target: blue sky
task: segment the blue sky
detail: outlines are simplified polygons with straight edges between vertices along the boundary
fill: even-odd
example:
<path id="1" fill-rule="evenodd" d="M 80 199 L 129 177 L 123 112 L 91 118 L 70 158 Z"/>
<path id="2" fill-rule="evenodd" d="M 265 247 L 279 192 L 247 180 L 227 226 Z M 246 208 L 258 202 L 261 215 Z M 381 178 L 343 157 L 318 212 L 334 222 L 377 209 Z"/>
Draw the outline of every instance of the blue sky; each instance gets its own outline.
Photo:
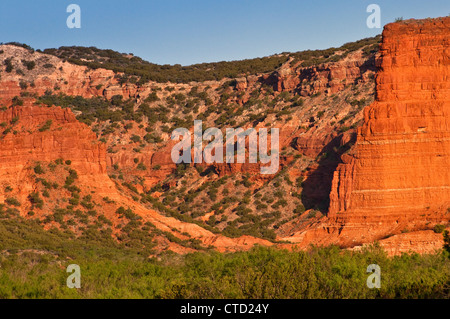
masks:
<path id="1" fill-rule="evenodd" d="M 37 49 L 74 45 L 91 46 L 134 54 L 154 63 L 187 65 L 196 63 L 235 60 L 258 57 L 284 52 L 293 52 L 308 49 L 324 49 L 381 33 L 381 29 L 370 29 L 366 27 L 367 6 L 373 2 L 381 7 L 381 25 L 394 21 L 396 17 L 411 18 L 420 18 L 446 16 L 450 14 L 450 0 L 373 0 L 369 1 L 361 0 L 227 0 L 107 0 L 0 0 L 0 42 L 16 41 L 28 44 Z M 69 29 L 66 25 L 66 7 L 73 2 L 81 7 L 81 29 Z"/>

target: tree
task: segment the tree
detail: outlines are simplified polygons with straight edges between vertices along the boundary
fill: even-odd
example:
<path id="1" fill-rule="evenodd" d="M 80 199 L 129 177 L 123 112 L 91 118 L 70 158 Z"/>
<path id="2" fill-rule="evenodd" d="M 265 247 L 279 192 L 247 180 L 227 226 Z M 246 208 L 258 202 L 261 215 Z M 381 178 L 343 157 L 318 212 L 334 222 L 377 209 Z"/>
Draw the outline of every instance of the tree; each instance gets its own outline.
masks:
<path id="1" fill-rule="evenodd" d="M 450 253 L 450 240 L 449 231 L 447 230 L 445 230 L 443 234 L 444 238 L 444 248 L 446 251 Z"/>

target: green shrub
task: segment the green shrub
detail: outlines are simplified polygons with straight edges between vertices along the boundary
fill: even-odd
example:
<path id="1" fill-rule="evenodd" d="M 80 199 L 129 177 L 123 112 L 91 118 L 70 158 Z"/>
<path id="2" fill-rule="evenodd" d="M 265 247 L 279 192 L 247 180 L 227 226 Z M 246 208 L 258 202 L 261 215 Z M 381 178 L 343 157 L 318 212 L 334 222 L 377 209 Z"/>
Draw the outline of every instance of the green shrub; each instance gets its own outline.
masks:
<path id="1" fill-rule="evenodd" d="M 35 67 L 36 63 L 33 61 L 22 60 L 22 64 L 28 69 L 26 70 L 33 70 Z"/>
<path id="2" fill-rule="evenodd" d="M 44 174 L 45 172 L 40 163 L 38 164 L 34 167 L 34 172 L 37 174 Z"/>
<path id="3" fill-rule="evenodd" d="M 304 205 L 300 204 L 294 209 L 294 213 L 297 214 L 301 214 L 305 212 L 305 209 Z"/>
<path id="4" fill-rule="evenodd" d="M 438 224 L 433 228 L 433 229 L 435 233 L 443 233 L 446 227 L 444 226 L 446 225 Z"/>
<path id="5" fill-rule="evenodd" d="M 445 230 L 444 230 L 443 234 L 444 240 L 444 247 L 443 247 L 449 254 L 449 259 L 450 257 L 450 238 L 449 231 Z"/>
<path id="6" fill-rule="evenodd" d="M 7 197 L 5 201 L 8 205 L 12 206 L 16 206 L 17 207 L 21 206 L 20 202 L 15 198 L 11 197 Z"/>
<path id="7" fill-rule="evenodd" d="M 135 143 L 141 142 L 141 137 L 137 135 L 132 135 L 130 138 L 131 141 Z"/>
<path id="8" fill-rule="evenodd" d="M 139 170 L 143 170 L 144 172 L 147 168 L 146 167 L 143 163 L 139 163 L 137 166 L 138 171 Z"/>
<path id="9" fill-rule="evenodd" d="M 43 200 L 39 195 L 37 192 L 32 192 L 28 197 L 28 198 L 30 202 L 33 206 L 38 208 L 41 209 L 43 208 L 44 201 Z"/>
<path id="10" fill-rule="evenodd" d="M 53 122 L 52 120 L 47 120 L 45 124 L 39 128 L 39 132 L 43 132 L 48 130 L 50 129 Z"/>
<path id="11" fill-rule="evenodd" d="M 12 102 L 12 106 L 23 106 L 24 102 L 24 101 L 17 96 L 15 96 L 14 98 L 13 96 Z M 19 117 L 17 116 L 13 118 L 12 122 L 13 124 L 17 122 L 19 119 Z"/>
<path id="12" fill-rule="evenodd" d="M 315 218 L 317 215 L 317 211 L 313 210 L 309 212 L 307 216 L 308 219 L 313 218 Z"/>
<path id="13" fill-rule="evenodd" d="M 28 84 L 26 82 L 22 81 L 21 82 L 20 80 L 19 85 L 22 90 L 24 90 L 28 88 Z"/>
<path id="14" fill-rule="evenodd" d="M 4 64 L 6 67 L 5 71 L 8 73 L 11 73 L 13 69 L 12 60 L 12 58 L 8 58 L 4 60 Z"/>
<path id="15" fill-rule="evenodd" d="M 73 206 L 75 206 L 79 205 L 79 199 L 75 198 L 73 198 L 73 197 L 69 199 L 69 204 Z"/>

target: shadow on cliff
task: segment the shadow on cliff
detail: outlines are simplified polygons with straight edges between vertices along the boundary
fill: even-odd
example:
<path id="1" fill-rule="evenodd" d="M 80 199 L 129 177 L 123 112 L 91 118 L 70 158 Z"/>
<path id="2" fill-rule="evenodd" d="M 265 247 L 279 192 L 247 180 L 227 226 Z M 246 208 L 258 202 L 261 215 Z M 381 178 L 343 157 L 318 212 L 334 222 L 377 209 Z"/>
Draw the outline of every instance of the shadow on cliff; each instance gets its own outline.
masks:
<path id="1" fill-rule="evenodd" d="M 352 133 L 349 141 L 344 144 L 342 143 L 343 133 L 333 139 L 328 144 L 323 147 L 318 156 L 317 167 L 309 169 L 313 172 L 308 174 L 308 177 L 302 184 L 303 189 L 301 197 L 302 203 L 306 209 L 314 209 L 318 210 L 323 214 L 327 216 L 330 202 L 329 197 L 331 190 L 333 175 L 338 165 L 342 163 L 341 156 L 349 150 L 350 150 L 356 141 L 356 133 Z"/>

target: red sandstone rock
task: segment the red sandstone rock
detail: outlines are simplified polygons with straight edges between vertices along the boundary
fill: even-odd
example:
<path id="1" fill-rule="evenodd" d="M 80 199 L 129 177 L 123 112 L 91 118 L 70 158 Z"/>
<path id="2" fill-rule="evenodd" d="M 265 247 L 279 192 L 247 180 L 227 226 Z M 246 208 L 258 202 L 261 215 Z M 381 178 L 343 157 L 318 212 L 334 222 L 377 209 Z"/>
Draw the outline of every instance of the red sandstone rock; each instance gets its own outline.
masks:
<path id="1" fill-rule="evenodd" d="M 377 100 L 365 110 L 364 125 L 358 131 L 356 146 L 352 153 L 343 155 L 342 160 L 334 175 L 330 197 L 329 217 L 305 231 L 295 231 L 286 239 L 306 245 L 310 243 L 325 244 L 334 243 L 350 247 L 391 236 L 391 240 L 382 240 L 385 244 L 397 253 L 406 249 L 422 252 L 428 252 L 442 244 L 442 235 L 434 235 L 430 232 L 416 232 L 433 227 L 436 223 L 448 224 L 450 216 L 445 212 L 450 205 L 450 83 L 448 79 L 450 74 L 450 18 L 412 21 L 387 25 L 384 31 L 377 80 Z M 411 235 L 398 235 L 407 230 Z M 416 236 L 422 239 L 412 241 Z"/>
<path id="2" fill-rule="evenodd" d="M 350 158 L 343 158 L 344 164 L 336 171 L 331 199 L 330 213 L 334 214 L 340 211 L 356 210 L 361 211 L 414 209 L 422 212 L 426 207 L 449 203 L 450 193 L 450 83 L 447 79 L 450 74 L 450 55 L 448 49 L 450 37 L 450 17 L 422 23 L 400 23 L 387 25 L 383 34 L 380 71 L 377 78 L 377 101 L 365 109 L 365 121 L 363 126 L 358 132 L 355 154 Z"/>

